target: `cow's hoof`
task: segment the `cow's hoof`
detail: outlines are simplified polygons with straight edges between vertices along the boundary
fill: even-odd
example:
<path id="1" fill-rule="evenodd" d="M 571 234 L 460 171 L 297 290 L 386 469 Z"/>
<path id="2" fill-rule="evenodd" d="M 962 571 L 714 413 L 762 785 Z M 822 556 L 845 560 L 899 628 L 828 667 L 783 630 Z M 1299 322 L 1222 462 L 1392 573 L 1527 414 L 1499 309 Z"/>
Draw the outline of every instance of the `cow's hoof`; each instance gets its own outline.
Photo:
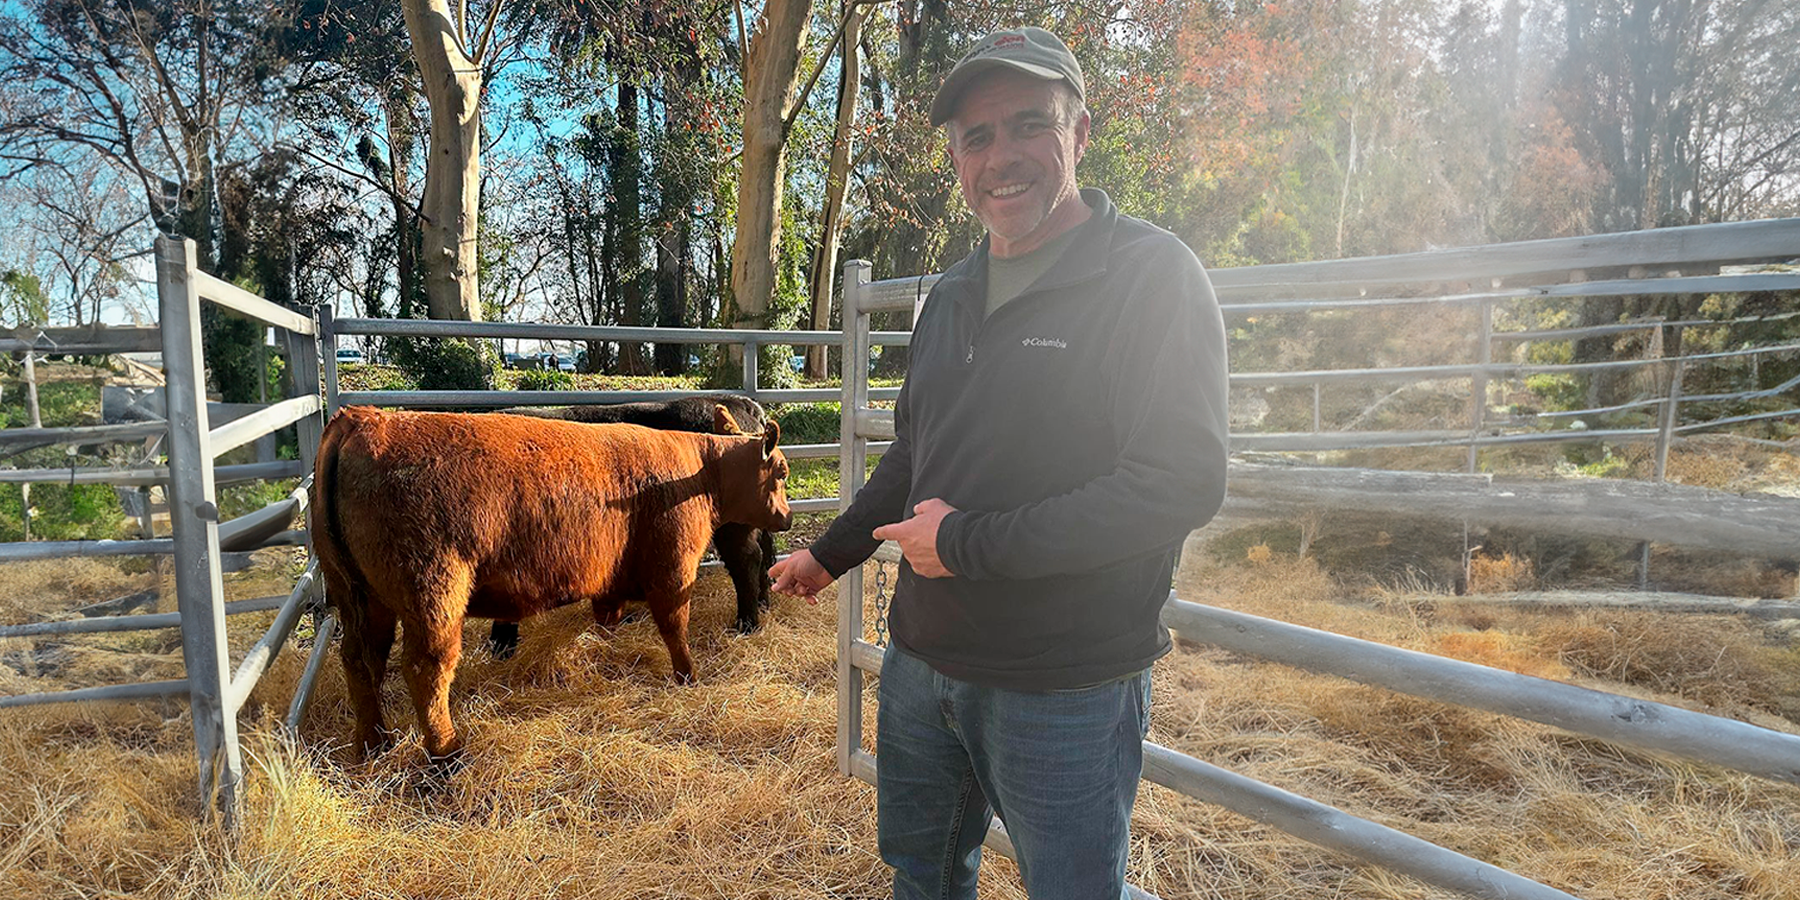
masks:
<path id="1" fill-rule="evenodd" d="M 448 781 L 465 767 L 468 761 L 463 749 L 459 747 L 442 754 L 427 754 L 425 772 L 428 784 L 435 783 L 439 785 Z"/>
<path id="2" fill-rule="evenodd" d="M 759 618 L 753 617 L 744 617 L 740 616 L 735 621 L 735 627 L 737 632 L 741 634 L 750 634 L 760 629 L 760 622 Z"/>
<path id="3" fill-rule="evenodd" d="M 378 728 L 371 732 L 363 732 L 354 740 L 352 745 L 355 749 L 355 758 L 357 762 L 370 762 L 383 756 L 394 744 L 392 733 L 384 728 Z"/>

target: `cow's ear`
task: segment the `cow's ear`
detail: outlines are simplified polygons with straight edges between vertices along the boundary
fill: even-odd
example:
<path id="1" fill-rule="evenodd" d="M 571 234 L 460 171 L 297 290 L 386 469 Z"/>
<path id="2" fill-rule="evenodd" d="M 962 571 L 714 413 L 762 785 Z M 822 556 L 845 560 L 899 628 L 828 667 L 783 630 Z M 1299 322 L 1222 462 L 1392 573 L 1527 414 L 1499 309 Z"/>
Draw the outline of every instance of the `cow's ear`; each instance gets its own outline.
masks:
<path id="1" fill-rule="evenodd" d="M 715 405 L 715 414 L 714 433 L 722 435 L 739 435 L 743 433 L 727 408 L 722 405 Z"/>
<path id="2" fill-rule="evenodd" d="M 770 419 L 766 424 L 763 434 L 763 455 L 765 459 L 772 455 L 779 442 L 780 427 L 777 421 Z"/>

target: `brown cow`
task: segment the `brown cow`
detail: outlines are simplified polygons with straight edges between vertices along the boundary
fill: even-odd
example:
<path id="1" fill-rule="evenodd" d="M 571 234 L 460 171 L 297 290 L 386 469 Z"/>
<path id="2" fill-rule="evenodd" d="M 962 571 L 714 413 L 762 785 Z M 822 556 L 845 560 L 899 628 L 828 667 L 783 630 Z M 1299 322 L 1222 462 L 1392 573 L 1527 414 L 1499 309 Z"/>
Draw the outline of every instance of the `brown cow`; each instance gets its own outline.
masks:
<path id="1" fill-rule="evenodd" d="M 397 624 L 402 626 L 405 674 L 429 755 L 445 757 L 460 747 L 448 714 L 448 694 L 461 649 L 465 615 L 512 620 L 586 598 L 603 628 L 616 625 L 625 600 L 645 599 L 667 646 L 676 678 L 692 680 L 692 662 L 686 638 L 690 589 L 707 542 L 722 521 L 781 531 L 792 523 L 784 488 L 787 468 L 773 421 L 762 436 L 723 436 L 659 430 L 624 424 L 594 425 L 514 416 L 385 411 L 348 407 L 326 427 L 317 458 L 314 483 L 316 551 L 344 631 L 341 651 L 361 749 L 380 747 L 387 737 L 378 698 Z"/>

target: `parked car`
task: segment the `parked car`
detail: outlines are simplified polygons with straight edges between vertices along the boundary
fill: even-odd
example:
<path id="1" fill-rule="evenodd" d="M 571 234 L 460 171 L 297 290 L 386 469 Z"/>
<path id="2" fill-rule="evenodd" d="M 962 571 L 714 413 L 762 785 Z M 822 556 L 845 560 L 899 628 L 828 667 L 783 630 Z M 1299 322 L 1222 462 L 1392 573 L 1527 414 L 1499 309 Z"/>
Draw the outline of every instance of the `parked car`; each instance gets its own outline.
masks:
<path id="1" fill-rule="evenodd" d="M 555 369 L 566 373 L 574 373 L 576 370 L 575 360 L 570 356 L 557 356 L 553 355 L 551 358 L 554 362 Z"/>
<path id="2" fill-rule="evenodd" d="M 342 364 L 351 363 L 360 364 L 365 361 L 363 352 L 359 349 L 344 347 L 336 348 L 336 360 L 338 364 Z"/>

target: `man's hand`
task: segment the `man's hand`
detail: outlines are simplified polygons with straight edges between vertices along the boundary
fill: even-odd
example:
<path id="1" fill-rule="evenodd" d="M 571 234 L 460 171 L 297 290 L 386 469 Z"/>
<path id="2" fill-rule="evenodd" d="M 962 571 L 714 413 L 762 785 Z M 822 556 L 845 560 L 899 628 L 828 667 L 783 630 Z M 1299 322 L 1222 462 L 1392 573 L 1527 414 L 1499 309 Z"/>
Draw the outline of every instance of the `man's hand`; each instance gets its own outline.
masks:
<path id="1" fill-rule="evenodd" d="M 915 505 L 913 517 L 905 521 L 880 527 L 873 531 L 872 536 L 881 540 L 892 540 L 898 543 L 903 555 L 916 574 L 928 578 L 942 578 L 954 575 L 942 563 L 937 554 L 936 543 L 939 526 L 946 515 L 957 510 L 941 499 L 932 498 Z"/>
<path id="2" fill-rule="evenodd" d="M 770 568 L 768 574 L 772 581 L 771 589 L 776 592 L 807 598 L 809 603 L 816 604 L 818 592 L 831 584 L 835 580 L 814 558 L 808 549 L 793 553 Z"/>

